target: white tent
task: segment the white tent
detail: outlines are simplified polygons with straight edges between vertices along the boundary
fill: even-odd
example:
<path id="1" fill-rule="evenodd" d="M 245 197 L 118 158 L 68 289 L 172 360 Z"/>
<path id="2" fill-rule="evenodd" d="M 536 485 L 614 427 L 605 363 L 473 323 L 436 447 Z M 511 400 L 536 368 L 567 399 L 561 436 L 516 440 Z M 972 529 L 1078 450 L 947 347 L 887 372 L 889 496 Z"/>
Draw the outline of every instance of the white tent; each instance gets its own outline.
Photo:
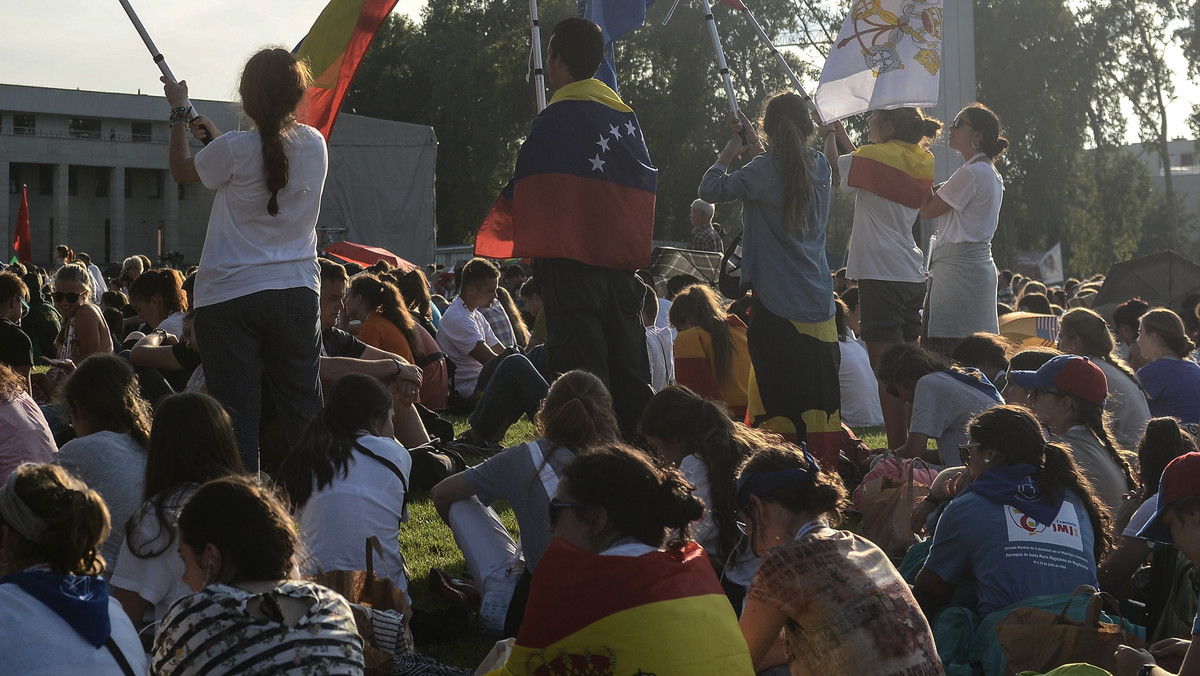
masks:
<path id="1" fill-rule="evenodd" d="M 434 260 L 436 232 L 434 179 L 437 141 L 432 127 L 377 119 L 341 113 L 333 130 L 329 153 L 329 170 L 317 225 L 321 248 L 332 242 L 347 240 L 387 249 L 416 264 L 423 265 Z"/>

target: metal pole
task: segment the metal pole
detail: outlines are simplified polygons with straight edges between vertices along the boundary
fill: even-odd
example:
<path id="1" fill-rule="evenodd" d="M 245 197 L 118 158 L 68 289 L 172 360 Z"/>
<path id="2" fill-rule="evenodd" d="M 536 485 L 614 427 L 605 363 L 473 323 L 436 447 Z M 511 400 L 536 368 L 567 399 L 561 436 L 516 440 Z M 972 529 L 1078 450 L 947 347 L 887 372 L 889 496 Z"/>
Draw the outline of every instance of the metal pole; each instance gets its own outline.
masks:
<path id="1" fill-rule="evenodd" d="M 729 70 L 726 63 L 716 26 L 711 4 L 709 0 L 702 0 L 705 15 L 717 60 L 720 74 L 722 75 L 729 100 L 732 113 L 736 119 L 739 109 Z"/>
<path id="2" fill-rule="evenodd" d="M 812 107 L 812 101 L 810 96 L 804 89 L 797 76 L 762 28 L 750 9 L 742 0 L 743 9 L 742 10 L 759 36 L 766 44 L 779 64 L 792 82 L 796 90 L 808 105 Z"/>
<path id="3" fill-rule="evenodd" d="M 534 76 L 536 101 L 538 113 L 545 109 L 547 103 L 546 99 L 544 70 L 540 46 L 540 30 L 537 0 L 530 0 L 530 5 L 532 44 L 532 52 L 534 64 Z"/>

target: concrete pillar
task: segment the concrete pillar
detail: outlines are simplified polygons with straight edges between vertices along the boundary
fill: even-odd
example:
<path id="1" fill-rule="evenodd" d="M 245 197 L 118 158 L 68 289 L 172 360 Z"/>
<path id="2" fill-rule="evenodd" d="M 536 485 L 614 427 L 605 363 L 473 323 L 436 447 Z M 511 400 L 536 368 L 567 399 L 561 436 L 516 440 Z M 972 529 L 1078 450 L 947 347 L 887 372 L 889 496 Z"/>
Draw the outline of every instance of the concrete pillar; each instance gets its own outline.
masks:
<path id="1" fill-rule="evenodd" d="M 3 216 L 5 224 L 6 242 L 7 242 L 3 261 L 8 262 L 15 253 L 11 247 L 15 235 L 16 223 L 20 200 L 19 185 L 17 195 L 10 195 L 9 189 L 10 173 L 10 164 L 6 161 L 0 161 L 0 204 L 0 212 Z M 16 209 L 11 205 L 16 202 Z"/>
<path id="2" fill-rule="evenodd" d="M 168 171 L 161 171 L 161 179 L 163 186 L 163 198 L 165 206 L 164 241 L 164 253 L 175 251 L 179 251 L 179 190 L 178 185 L 170 175 Z"/>
<path id="3" fill-rule="evenodd" d="M 126 256 L 125 249 L 125 166 L 112 166 L 109 172 L 109 217 L 111 221 L 111 239 L 109 245 L 114 261 L 120 261 Z"/>
<path id="4" fill-rule="evenodd" d="M 69 202 L 68 185 L 69 163 L 60 163 L 55 166 L 54 174 L 53 201 L 53 212 L 52 247 L 64 244 L 70 247 L 69 236 Z"/>

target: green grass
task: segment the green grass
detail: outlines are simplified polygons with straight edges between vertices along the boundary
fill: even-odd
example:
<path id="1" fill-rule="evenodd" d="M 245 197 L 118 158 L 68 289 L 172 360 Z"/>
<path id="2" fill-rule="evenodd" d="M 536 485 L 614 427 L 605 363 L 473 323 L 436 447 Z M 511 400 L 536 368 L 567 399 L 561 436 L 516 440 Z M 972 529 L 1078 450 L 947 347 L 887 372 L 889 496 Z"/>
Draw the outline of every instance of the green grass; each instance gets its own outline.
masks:
<path id="1" fill-rule="evenodd" d="M 400 547 L 406 558 L 413 578 L 410 590 L 415 607 L 427 610 L 448 607 L 449 603 L 428 588 L 429 571 L 435 567 L 445 570 L 455 577 L 467 578 L 469 573 L 451 532 L 438 516 L 428 493 L 415 493 L 409 506 L 410 520 L 400 530 Z M 478 629 L 477 618 L 473 617 L 470 627 L 464 636 L 453 642 L 434 645 L 419 645 L 417 649 L 448 665 L 475 668 L 488 653 L 497 639 Z M 503 442 L 506 447 L 536 438 L 536 429 L 530 422 L 523 420 L 510 429 Z M 886 436 L 882 427 L 856 429 L 856 434 L 871 448 L 886 448 Z M 516 537 L 518 532 L 516 520 L 508 503 L 500 502 L 494 506 L 506 528 Z M 467 425 L 465 416 L 445 416 L 455 424 L 456 434 L 465 431 Z M 859 520 L 849 515 L 843 527 L 855 529 Z"/>

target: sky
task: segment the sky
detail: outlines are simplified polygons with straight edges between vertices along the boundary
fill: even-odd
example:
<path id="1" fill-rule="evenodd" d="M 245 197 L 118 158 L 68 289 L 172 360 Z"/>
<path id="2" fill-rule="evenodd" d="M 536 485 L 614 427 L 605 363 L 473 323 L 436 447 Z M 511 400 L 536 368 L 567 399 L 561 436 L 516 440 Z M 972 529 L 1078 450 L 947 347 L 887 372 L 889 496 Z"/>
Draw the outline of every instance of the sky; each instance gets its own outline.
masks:
<path id="1" fill-rule="evenodd" d="M 159 71 L 117 0 L 56 0 L 52 2 L 9 3 L 5 11 L 6 34 L 0 42 L 0 83 L 113 92 L 162 95 Z M 204 4 L 177 0 L 129 0 L 176 77 L 187 80 L 193 99 L 235 100 L 238 77 L 245 60 L 263 45 L 281 45 L 290 49 L 299 42 L 328 0 L 210 0 Z M 1194 104 L 1200 104 L 1200 84 L 1187 81 L 1183 57 L 1176 48 L 1167 56 L 1177 78 L 1176 99 L 1169 108 L 1169 133 L 1173 138 L 1191 135 L 1185 122 Z M 425 0 L 400 0 L 395 11 L 417 19 Z M 524 11 L 524 4 L 514 2 L 514 11 Z"/>

